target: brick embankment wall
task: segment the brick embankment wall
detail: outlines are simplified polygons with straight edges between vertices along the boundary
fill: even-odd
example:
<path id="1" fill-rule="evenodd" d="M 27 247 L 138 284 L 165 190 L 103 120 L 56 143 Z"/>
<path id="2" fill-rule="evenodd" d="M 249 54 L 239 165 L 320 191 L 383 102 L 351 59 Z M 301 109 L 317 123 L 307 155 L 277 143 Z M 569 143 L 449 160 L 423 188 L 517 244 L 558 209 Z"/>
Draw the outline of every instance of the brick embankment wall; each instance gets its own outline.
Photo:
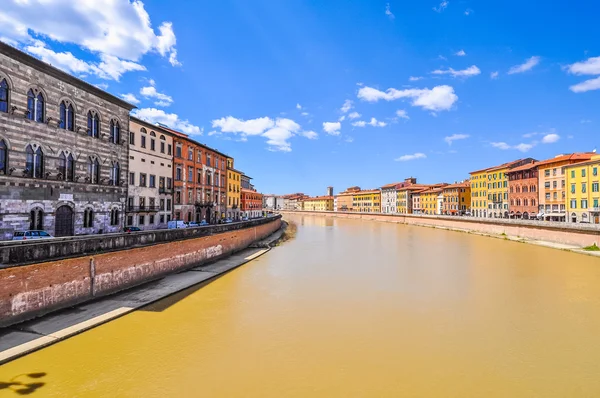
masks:
<path id="1" fill-rule="evenodd" d="M 281 218 L 274 218 L 265 223 L 244 228 L 207 236 L 99 254 L 0 269 L 0 328 L 39 316 L 60 308 L 64 308 L 102 296 L 132 287 L 148 281 L 223 257 L 248 247 L 249 245 L 270 235 L 281 227 Z"/>
<path id="2" fill-rule="evenodd" d="M 483 219 L 470 217 L 442 216 L 396 215 L 343 212 L 318 212 L 296 211 L 282 211 L 281 213 L 311 214 L 332 217 L 370 220 L 431 227 L 474 232 L 483 234 L 498 235 L 504 234 L 527 239 L 545 241 L 581 247 L 585 247 L 594 244 L 600 245 L 600 230 L 597 226 L 581 224 L 536 221 L 501 219 Z"/>

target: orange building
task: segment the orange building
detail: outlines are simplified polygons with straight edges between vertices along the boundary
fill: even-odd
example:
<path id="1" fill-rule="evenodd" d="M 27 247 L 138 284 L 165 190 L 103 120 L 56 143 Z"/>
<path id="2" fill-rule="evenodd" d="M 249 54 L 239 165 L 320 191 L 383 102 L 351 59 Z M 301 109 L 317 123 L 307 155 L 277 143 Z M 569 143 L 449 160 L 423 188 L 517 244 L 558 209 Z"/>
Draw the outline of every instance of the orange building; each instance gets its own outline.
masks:
<path id="1" fill-rule="evenodd" d="M 241 209 L 243 217 L 253 218 L 262 217 L 263 195 L 253 190 L 242 188 L 241 193 Z"/>
<path id="2" fill-rule="evenodd" d="M 469 211 L 471 207 L 471 184 L 469 180 L 462 182 L 449 185 L 443 188 L 443 201 L 442 214 L 449 215 L 462 215 Z"/>

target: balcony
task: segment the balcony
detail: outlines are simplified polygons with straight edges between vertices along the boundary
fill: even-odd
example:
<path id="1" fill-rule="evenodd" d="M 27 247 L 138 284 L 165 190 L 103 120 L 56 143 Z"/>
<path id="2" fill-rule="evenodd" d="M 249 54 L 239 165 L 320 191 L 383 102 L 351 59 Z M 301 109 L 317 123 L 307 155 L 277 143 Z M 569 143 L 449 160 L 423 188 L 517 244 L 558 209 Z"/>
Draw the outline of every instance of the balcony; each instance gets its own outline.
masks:
<path id="1" fill-rule="evenodd" d="M 127 212 L 131 213 L 146 212 L 157 212 L 161 210 L 160 206 L 155 206 L 157 205 L 152 206 L 148 206 L 144 205 L 145 206 L 127 206 Z"/>

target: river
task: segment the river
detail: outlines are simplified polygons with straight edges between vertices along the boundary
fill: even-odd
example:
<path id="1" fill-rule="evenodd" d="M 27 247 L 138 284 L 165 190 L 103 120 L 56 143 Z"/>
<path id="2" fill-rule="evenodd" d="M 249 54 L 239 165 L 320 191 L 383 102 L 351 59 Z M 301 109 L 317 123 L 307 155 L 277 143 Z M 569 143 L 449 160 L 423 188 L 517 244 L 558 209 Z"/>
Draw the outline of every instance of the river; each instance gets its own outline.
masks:
<path id="1" fill-rule="evenodd" d="M 299 225 L 296 238 L 211 283 L 194 288 L 0 367 L 0 383 L 15 380 L 38 383 L 32 396 L 45 397 L 585 397 L 600 396 L 600 259 L 568 252 L 463 233 L 370 221 L 327 218 L 316 216 L 288 216 Z M 0 397 L 18 395 L 0 386 Z"/>

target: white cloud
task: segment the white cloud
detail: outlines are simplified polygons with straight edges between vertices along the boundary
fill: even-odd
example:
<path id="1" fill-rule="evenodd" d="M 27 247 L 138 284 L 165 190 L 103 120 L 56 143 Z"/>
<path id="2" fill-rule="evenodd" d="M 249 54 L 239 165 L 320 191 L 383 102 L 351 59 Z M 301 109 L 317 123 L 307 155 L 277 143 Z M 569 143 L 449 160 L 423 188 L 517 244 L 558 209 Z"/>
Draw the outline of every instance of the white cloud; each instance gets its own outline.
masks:
<path id="1" fill-rule="evenodd" d="M 136 105 L 140 103 L 140 100 L 136 98 L 134 94 L 128 93 L 126 94 L 122 94 L 120 97 L 127 102 L 132 104 Z"/>
<path id="2" fill-rule="evenodd" d="M 289 139 L 297 135 L 305 137 L 309 139 L 317 139 L 317 134 L 312 131 L 303 131 L 298 123 L 288 118 L 278 118 L 274 120 L 268 117 L 264 117 L 247 120 L 238 119 L 230 116 L 219 119 L 212 120 L 212 127 L 220 129 L 220 133 L 226 133 L 241 134 L 240 141 L 247 141 L 247 136 L 260 136 L 267 138 L 268 150 L 274 151 L 291 152 L 291 146 Z"/>
<path id="3" fill-rule="evenodd" d="M 464 11 L 464 15 L 467 16 L 469 16 L 472 12 L 473 14 L 473 10 L 469 8 L 468 8 Z"/>
<path id="4" fill-rule="evenodd" d="M 396 17 L 395 16 L 391 11 L 390 4 L 388 3 L 387 2 L 385 10 L 385 14 L 392 20 Z"/>
<path id="5" fill-rule="evenodd" d="M 478 75 L 482 72 L 480 70 L 477 66 L 473 65 L 463 70 L 455 70 L 452 68 L 445 70 L 435 70 L 430 73 L 440 75 L 448 74 L 454 77 L 469 77 Z"/>
<path id="6" fill-rule="evenodd" d="M 504 142 L 491 142 L 491 146 L 492 146 L 499 149 L 506 150 L 511 149 L 511 146 Z"/>
<path id="7" fill-rule="evenodd" d="M 35 40 L 32 45 L 24 46 L 24 50 L 36 56 L 45 62 L 65 71 L 81 77 L 89 75 L 95 75 L 102 79 L 118 81 L 123 73 L 130 71 L 146 71 L 144 66 L 134 62 L 122 60 L 116 57 L 104 54 L 100 54 L 100 63 L 87 62 L 77 58 L 70 52 L 56 52 L 49 48 L 41 41 Z"/>
<path id="8" fill-rule="evenodd" d="M 302 107 L 298 102 L 296 105 L 296 109 L 301 110 L 302 108 Z"/>
<path id="9" fill-rule="evenodd" d="M 529 151 L 530 149 L 534 147 L 534 144 L 531 144 L 521 143 L 513 147 L 516 149 L 524 153 Z"/>
<path id="10" fill-rule="evenodd" d="M 454 54 L 457 56 L 465 56 L 467 55 L 465 51 L 462 49 Z"/>
<path id="11" fill-rule="evenodd" d="M 418 81 L 423 79 L 423 77 L 419 77 L 411 76 L 409 77 L 409 81 Z"/>
<path id="12" fill-rule="evenodd" d="M 587 80 L 583 82 L 573 85 L 569 87 L 570 90 L 576 93 L 587 92 L 587 91 L 596 90 L 600 89 L 600 77 L 595 78 Z"/>
<path id="13" fill-rule="evenodd" d="M 545 144 L 548 144 L 557 142 L 560 138 L 559 134 L 551 133 L 549 134 L 548 134 L 543 137 L 541 142 Z"/>
<path id="14" fill-rule="evenodd" d="M 442 55 L 438 55 L 438 59 L 442 60 L 447 61 L 447 58 L 446 57 Z"/>
<path id="15" fill-rule="evenodd" d="M 132 111 L 132 115 L 136 117 L 147 121 L 154 124 L 159 123 L 164 124 L 175 130 L 191 135 L 202 135 L 202 129 L 186 120 L 180 119 L 178 115 L 174 113 L 166 113 L 165 111 L 154 108 L 143 108 L 141 109 L 136 109 Z"/>
<path id="16" fill-rule="evenodd" d="M 361 114 L 357 112 L 353 112 L 348 115 L 349 119 L 355 119 L 361 117 Z"/>
<path id="17" fill-rule="evenodd" d="M 100 84 L 95 84 L 96 87 L 102 90 L 107 90 L 109 86 L 107 83 L 98 83 Z"/>
<path id="18" fill-rule="evenodd" d="M 344 115 L 343 115 L 339 117 L 338 121 L 341 122 L 345 120 L 346 116 Z"/>
<path id="19" fill-rule="evenodd" d="M 411 98 L 413 106 L 418 106 L 431 111 L 450 110 L 454 104 L 458 100 L 458 96 L 454 92 L 453 87 L 446 85 L 442 85 L 429 89 L 412 89 L 398 90 L 394 88 L 390 88 L 384 92 L 371 87 L 366 86 L 359 89 L 357 96 L 361 100 L 369 102 L 376 102 L 380 100 L 392 101 L 402 98 Z"/>
<path id="20" fill-rule="evenodd" d="M 579 75 L 600 75 L 600 57 L 591 57 L 584 61 L 577 62 L 573 64 L 567 66 L 567 71 L 572 74 Z"/>
<path id="21" fill-rule="evenodd" d="M 307 112 L 302 112 L 301 115 L 307 117 L 311 115 Z"/>
<path id="22" fill-rule="evenodd" d="M 395 159 L 395 161 L 409 161 L 419 159 L 423 159 L 427 157 L 424 153 L 416 153 L 412 154 L 409 154 L 401 156 Z"/>
<path id="23" fill-rule="evenodd" d="M 497 79 L 499 76 L 499 72 L 497 71 L 495 71 L 490 73 L 490 78 L 493 79 Z"/>
<path id="24" fill-rule="evenodd" d="M 373 116 L 369 122 L 363 121 L 359 121 L 352 123 L 353 126 L 358 127 L 365 127 L 367 124 L 374 127 L 383 127 L 387 126 L 387 122 L 379 121 L 375 118 Z"/>
<path id="25" fill-rule="evenodd" d="M 348 143 L 350 143 L 354 142 L 354 138 L 349 136 L 347 137 L 346 137 L 344 141 Z"/>
<path id="26" fill-rule="evenodd" d="M 410 119 L 410 118 L 405 110 L 398 110 L 397 109 L 396 114 L 399 118 Z"/>
<path id="27" fill-rule="evenodd" d="M 453 142 L 459 140 L 463 140 L 469 138 L 469 135 L 465 134 L 452 134 L 454 135 L 444 137 L 444 141 L 449 145 L 452 145 Z"/>
<path id="28" fill-rule="evenodd" d="M 170 106 L 173 102 L 172 97 L 162 93 L 159 93 L 154 86 L 154 81 L 152 80 L 150 81 L 151 85 L 150 86 L 142 87 L 140 90 L 140 94 L 146 98 L 151 98 L 157 100 L 153 103 L 158 106 Z"/>
<path id="29" fill-rule="evenodd" d="M 352 126 L 357 127 L 365 127 L 367 123 L 364 121 L 357 121 L 352 123 Z"/>
<path id="30" fill-rule="evenodd" d="M 309 139 L 316 139 L 318 138 L 318 134 L 316 132 L 312 131 L 302 131 L 300 134 L 305 137 Z"/>
<path id="31" fill-rule="evenodd" d="M 539 64 L 541 58 L 538 56 L 533 56 L 528 59 L 522 64 L 513 66 L 509 69 L 508 74 L 513 74 L 522 73 L 530 70 Z"/>
<path id="32" fill-rule="evenodd" d="M 440 13 L 446 9 L 449 3 L 449 1 L 445 0 L 443 0 L 439 5 L 438 7 L 433 7 L 433 10 L 439 13 Z"/>
<path id="33" fill-rule="evenodd" d="M 353 101 L 349 100 L 345 100 L 345 101 L 343 105 L 340 110 L 342 113 L 346 113 L 353 108 Z"/>
<path id="34" fill-rule="evenodd" d="M 332 135 L 336 135 L 336 136 L 340 134 L 341 124 L 342 123 L 336 122 L 324 122 L 323 125 L 323 129 L 327 134 Z"/>
<path id="35" fill-rule="evenodd" d="M 175 48 L 176 39 L 171 22 L 163 22 L 158 28 L 158 34 L 152 27 L 151 19 L 140 0 L 115 0 L 77 1 L 55 0 L 34 1 L 30 0 L 5 0 L 0 9 L 0 36 L 20 42 L 31 42 L 33 38 L 30 32 L 46 37 L 53 41 L 75 44 L 92 52 L 108 55 L 130 61 L 137 61 L 146 53 L 155 52 L 164 57 L 168 57 L 171 64 L 177 64 Z"/>

